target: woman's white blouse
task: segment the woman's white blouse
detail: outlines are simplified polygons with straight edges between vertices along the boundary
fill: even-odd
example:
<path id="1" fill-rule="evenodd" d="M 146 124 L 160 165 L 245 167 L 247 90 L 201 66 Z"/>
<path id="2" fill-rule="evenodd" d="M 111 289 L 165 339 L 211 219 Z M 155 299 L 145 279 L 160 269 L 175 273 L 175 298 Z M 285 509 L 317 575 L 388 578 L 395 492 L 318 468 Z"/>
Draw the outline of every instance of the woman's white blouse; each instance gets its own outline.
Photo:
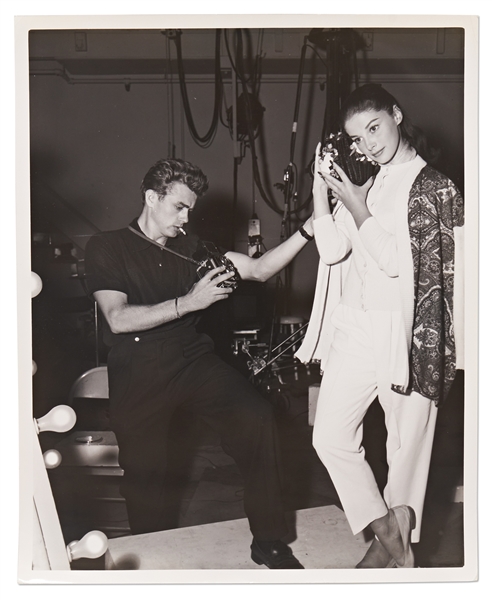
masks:
<path id="1" fill-rule="evenodd" d="M 369 192 L 367 199 L 367 206 L 372 216 L 366 220 L 358 230 L 352 216 L 348 211 L 344 211 L 344 216 L 335 222 L 330 214 L 314 221 L 316 241 L 321 259 L 327 264 L 335 264 L 352 250 L 352 259 L 340 302 L 358 310 L 377 310 L 398 311 L 402 310 L 400 284 L 398 279 L 399 271 L 399 264 L 396 233 L 396 220 L 395 209 L 398 199 L 408 199 L 410 190 L 417 174 L 426 163 L 418 156 L 414 159 L 402 164 L 381 167 Z"/>

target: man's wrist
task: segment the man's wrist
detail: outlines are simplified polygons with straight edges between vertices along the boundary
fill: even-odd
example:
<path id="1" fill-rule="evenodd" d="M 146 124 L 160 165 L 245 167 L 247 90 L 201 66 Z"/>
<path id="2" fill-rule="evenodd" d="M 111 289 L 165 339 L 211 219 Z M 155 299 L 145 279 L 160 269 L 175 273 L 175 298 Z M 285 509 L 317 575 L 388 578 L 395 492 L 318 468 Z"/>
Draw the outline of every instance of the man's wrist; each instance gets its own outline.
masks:
<path id="1" fill-rule="evenodd" d="M 189 303 L 186 295 L 184 296 L 177 296 L 174 301 L 174 305 L 175 317 L 177 319 L 181 319 L 190 312 Z"/>

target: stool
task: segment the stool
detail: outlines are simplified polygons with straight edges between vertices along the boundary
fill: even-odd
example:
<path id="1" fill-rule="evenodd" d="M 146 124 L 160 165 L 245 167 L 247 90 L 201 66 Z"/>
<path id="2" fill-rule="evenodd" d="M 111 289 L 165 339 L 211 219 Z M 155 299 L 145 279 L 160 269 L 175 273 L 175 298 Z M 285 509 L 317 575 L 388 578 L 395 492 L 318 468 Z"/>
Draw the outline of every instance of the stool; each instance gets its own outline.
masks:
<path id="1" fill-rule="evenodd" d="M 286 315 L 288 316 L 280 316 L 279 319 L 280 333 L 281 339 L 286 339 L 292 335 L 294 336 L 286 343 L 286 347 L 296 341 L 301 335 L 298 336 L 293 335 L 300 329 L 304 323 L 304 319 L 301 317 Z M 293 356 L 300 346 L 301 340 L 291 347 L 286 353 L 287 356 Z M 294 364 L 294 374 L 295 380 L 298 380 L 298 368 L 296 364 Z"/>
<path id="2" fill-rule="evenodd" d="M 304 320 L 302 317 L 290 316 L 279 316 L 280 334 L 285 335 L 288 337 L 293 334 L 300 329 L 304 322 Z M 291 349 L 293 354 L 298 350 L 298 344 Z M 296 338 L 294 337 L 290 341 L 291 344 Z"/>

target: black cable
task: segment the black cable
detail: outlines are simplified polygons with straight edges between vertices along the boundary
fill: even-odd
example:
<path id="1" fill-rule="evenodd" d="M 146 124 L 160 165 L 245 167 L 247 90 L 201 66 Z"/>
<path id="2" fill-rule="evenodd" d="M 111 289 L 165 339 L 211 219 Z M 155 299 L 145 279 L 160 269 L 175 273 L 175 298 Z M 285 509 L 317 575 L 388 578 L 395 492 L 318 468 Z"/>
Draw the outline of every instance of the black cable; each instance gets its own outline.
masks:
<path id="1" fill-rule="evenodd" d="M 305 209 L 312 201 L 312 188 L 306 200 L 299 206 L 293 212 L 297 215 Z"/>
<path id="2" fill-rule="evenodd" d="M 328 65 L 327 64 L 323 59 L 319 52 L 318 51 L 315 46 L 313 46 L 310 44 L 306 43 L 306 46 L 314 51 L 314 52 L 318 57 L 325 67 L 327 69 L 328 69 Z"/>
<path id="3" fill-rule="evenodd" d="M 256 85 L 257 82 L 256 77 L 256 60 L 253 61 L 252 57 L 253 53 L 252 46 L 251 34 L 249 29 L 244 29 L 244 35 L 242 29 L 238 30 L 242 38 L 244 36 L 246 40 L 246 48 L 245 57 L 242 58 L 243 70 L 245 61 L 247 65 L 247 71 L 249 74 L 248 82 L 251 83 L 251 89 L 253 96 L 257 96 Z M 246 71 L 244 71 L 242 75 L 246 75 Z"/>
<path id="4" fill-rule="evenodd" d="M 230 247 L 233 252 L 235 248 L 235 228 L 237 208 L 238 192 L 238 158 L 234 156 L 233 173 L 233 199 L 232 206 L 231 229 L 231 238 Z"/>
<path id="5" fill-rule="evenodd" d="M 352 39 L 353 45 L 353 64 L 354 72 L 355 88 L 359 88 L 359 75 L 357 57 L 357 49 L 355 37 L 353 35 Z"/>
<path id="6" fill-rule="evenodd" d="M 349 49 L 348 56 L 344 56 L 340 59 L 339 55 L 343 54 L 343 46 L 337 36 L 327 40 L 327 56 L 332 59 L 332 65 L 333 69 L 336 73 L 331 78 L 328 72 L 329 68 L 314 46 L 307 44 L 307 46 L 313 50 L 327 69 L 327 79 L 326 83 L 327 87 L 327 109 L 330 105 L 331 111 L 325 109 L 325 113 L 322 134 L 323 139 L 327 125 L 327 112 L 331 112 L 333 124 L 337 124 L 340 107 L 340 102 L 349 93 L 351 73 L 351 67 L 352 65 L 356 88 L 359 84 L 359 76 L 356 52 L 357 50 L 357 40 L 353 32 L 349 39 Z M 292 211 L 297 215 L 311 203 L 312 199 L 312 188 L 309 195 L 303 203 Z M 337 102 L 329 102 L 328 96 Z M 336 64 L 339 60 L 340 65 Z"/>
<path id="7" fill-rule="evenodd" d="M 326 67 L 326 63 L 321 58 L 315 47 L 308 43 L 308 38 L 306 37 L 301 51 L 299 71 L 297 86 L 296 97 L 290 146 L 290 165 L 294 173 L 294 181 L 292 185 L 292 189 L 296 190 L 298 180 L 297 167 L 294 161 L 296 139 L 297 133 L 298 117 L 300 109 L 300 104 L 304 72 L 304 68 L 307 49 L 308 48 L 312 49 Z M 309 205 L 312 199 L 312 190 L 306 201 L 299 206 L 290 211 L 289 217 L 294 213 L 296 216 Z"/>
<path id="8" fill-rule="evenodd" d="M 258 40 L 256 56 L 255 61 L 254 76 L 254 80 L 258 87 L 255 86 L 255 90 L 254 91 L 257 96 L 259 95 L 259 88 L 261 81 L 262 70 L 261 65 L 262 67 L 262 62 L 261 50 L 263 43 L 263 34 L 264 30 L 260 28 L 258 35 Z"/>
<path id="9" fill-rule="evenodd" d="M 224 30 L 224 39 L 228 55 L 232 68 L 236 74 L 237 78 L 241 81 L 245 80 L 247 84 L 251 81 L 251 77 L 247 79 L 245 79 L 245 73 L 240 73 L 236 66 L 236 62 L 233 58 L 231 52 L 229 44 L 227 30 Z M 234 32 L 234 36 L 236 36 L 236 29 Z"/>
<path id="10" fill-rule="evenodd" d="M 295 106 L 294 111 L 293 124 L 291 133 L 290 150 L 289 162 L 292 164 L 294 160 L 295 144 L 296 140 L 298 119 L 300 107 L 300 103 L 304 71 L 305 59 L 307 47 L 306 39 L 301 50 L 299 73 L 298 76 Z"/>
<path id="11" fill-rule="evenodd" d="M 225 94 L 222 94 L 221 110 L 219 112 L 219 118 L 222 125 L 227 128 L 231 133 L 231 129 L 229 123 L 224 120 L 223 110 L 225 110 L 225 114 L 226 116 L 229 110 L 230 110 L 227 106 L 227 104 Z"/>
<path id="12" fill-rule="evenodd" d="M 278 208 L 274 200 L 269 198 L 264 189 L 259 171 L 258 162 L 255 145 L 255 135 L 252 126 L 252 111 L 249 94 L 244 73 L 242 57 L 243 55 L 242 34 L 240 30 L 237 33 L 236 62 L 236 66 L 239 78 L 241 82 L 246 105 L 246 118 L 250 148 L 251 148 L 253 173 L 255 182 L 262 198 L 269 207 L 278 214 L 284 214 L 283 209 Z"/>
<path id="13" fill-rule="evenodd" d="M 187 92 L 183 62 L 181 42 L 181 31 L 177 30 L 174 40 L 176 45 L 177 55 L 177 60 L 180 88 L 185 115 L 192 138 L 200 147 L 205 148 L 210 146 L 216 134 L 220 111 L 222 92 L 222 85 L 220 73 L 220 42 L 221 30 L 217 28 L 216 33 L 215 58 L 215 90 L 213 114 L 211 124 L 208 130 L 204 136 L 199 135 L 194 122 Z"/>

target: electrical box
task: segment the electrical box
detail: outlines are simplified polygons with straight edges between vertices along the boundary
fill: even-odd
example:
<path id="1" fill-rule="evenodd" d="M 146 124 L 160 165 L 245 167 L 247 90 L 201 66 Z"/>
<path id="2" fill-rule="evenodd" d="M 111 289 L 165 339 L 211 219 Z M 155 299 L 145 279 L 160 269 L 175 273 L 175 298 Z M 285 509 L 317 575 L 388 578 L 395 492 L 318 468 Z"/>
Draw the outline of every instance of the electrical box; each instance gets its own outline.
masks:
<path id="1" fill-rule="evenodd" d="M 262 253 L 261 249 L 262 243 L 260 221 L 254 214 L 253 218 L 248 221 L 248 256 L 258 258 Z"/>
<path id="2" fill-rule="evenodd" d="M 260 236 L 260 220 L 256 218 L 253 218 L 249 220 L 248 225 L 248 237 L 251 237 Z"/>

